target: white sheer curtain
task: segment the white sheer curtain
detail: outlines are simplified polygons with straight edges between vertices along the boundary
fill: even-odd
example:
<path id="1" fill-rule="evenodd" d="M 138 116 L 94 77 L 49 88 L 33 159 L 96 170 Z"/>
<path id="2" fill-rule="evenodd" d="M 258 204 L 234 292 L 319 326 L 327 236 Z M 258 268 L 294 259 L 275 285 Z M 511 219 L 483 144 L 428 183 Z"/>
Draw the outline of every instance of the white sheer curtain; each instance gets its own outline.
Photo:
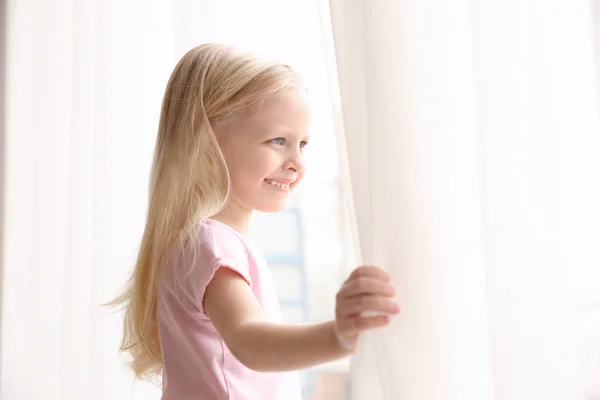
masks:
<path id="1" fill-rule="evenodd" d="M 120 314 L 110 314 L 102 305 L 114 296 L 135 256 L 135 249 L 145 218 L 147 175 L 150 162 L 162 92 L 175 58 L 173 22 L 178 16 L 171 2 L 121 1 L 19 1 L 7 1 L 8 22 L 6 110 L 4 244 L 3 265 L 0 398 L 8 400 L 124 399 L 132 393 L 132 381 L 116 351 L 120 333 Z"/>
<path id="2" fill-rule="evenodd" d="M 329 40 L 332 77 L 339 78 L 338 127 L 344 132 L 357 232 L 363 262 L 381 264 L 392 273 L 404 311 L 391 327 L 363 336 L 352 362 L 353 400 L 471 399 L 476 400 L 583 399 L 582 349 L 576 307 L 582 299 L 582 281 L 597 279 L 600 274 L 600 142 L 593 44 L 591 5 L 590 1 L 410 1 L 331 0 L 322 7 L 325 20 L 331 19 L 333 30 L 325 35 Z M 599 302 L 600 283 L 588 283 L 588 301 Z M 589 399 L 593 397 L 597 375 L 587 386 Z"/>

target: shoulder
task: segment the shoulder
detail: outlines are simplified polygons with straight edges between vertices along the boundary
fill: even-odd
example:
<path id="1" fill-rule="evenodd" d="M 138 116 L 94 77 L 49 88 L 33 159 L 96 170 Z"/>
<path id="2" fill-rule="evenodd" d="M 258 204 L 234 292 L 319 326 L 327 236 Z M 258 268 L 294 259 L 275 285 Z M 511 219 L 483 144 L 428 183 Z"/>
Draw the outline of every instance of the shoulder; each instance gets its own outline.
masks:
<path id="1" fill-rule="evenodd" d="M 248 256 L 248 248 L 242 237 L 232 228 L 220 222 L 211 219 L 197 223 L 188 244 L 192 248 L 212 254 L 218 258 L 228 253 L 237 253 L 240 255 Z"/>
<path id="2" fill-rule="evenodd" d="M 185 259 L 182 260 L 184 264 L 191 267 L 198 273 L 212 275 L 218 267 L 229 267 L 234 270 L 249 278 L 249 276 L 256 263 L 253 253 L 241 235 L 229 226 L 217 221 L 209 219 L 198 223 L 195 227 L 185 246 Z"/>

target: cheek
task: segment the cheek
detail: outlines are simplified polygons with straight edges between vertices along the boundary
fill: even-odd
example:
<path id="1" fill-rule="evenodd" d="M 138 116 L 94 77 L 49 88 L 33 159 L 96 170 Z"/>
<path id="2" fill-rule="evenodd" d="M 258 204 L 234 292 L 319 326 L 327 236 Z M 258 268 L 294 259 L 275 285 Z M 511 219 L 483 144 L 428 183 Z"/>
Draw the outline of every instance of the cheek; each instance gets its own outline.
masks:
<path id="1" fill-rule="evenodd" d="M 232 189 L 233 190 L 239 193 L 247 193 L 250 191 L 254 190 L 261 185 L 264 178 L 264 175 L 255 163 L 238 163 L 231 166 L 229 174 L 231 179 Z"/>
<path id="2" fill-rule="evenodd" d="M 252 174 L 255 167 L 249 154 L 241 149 L 237 148 L 229 151 L 225 156 L 232 180 L 236 177 L 247 177 Z"/>

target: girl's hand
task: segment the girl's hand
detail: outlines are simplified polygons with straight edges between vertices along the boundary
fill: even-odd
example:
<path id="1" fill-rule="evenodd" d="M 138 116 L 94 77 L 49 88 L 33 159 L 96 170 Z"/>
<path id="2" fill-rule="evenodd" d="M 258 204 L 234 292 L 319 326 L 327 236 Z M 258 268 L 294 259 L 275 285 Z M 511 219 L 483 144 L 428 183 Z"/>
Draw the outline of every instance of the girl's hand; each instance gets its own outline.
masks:
<path id="1" fill-rule="evenodd" d="M 400 309 L 398 305 L 392 298 L 395 292 L 394 288 L 390 283 L 390 276 L 384 271 L 377 267 L 362 266 L 353 271 L 347 281 L 343 284 L 336 297 L 336 316 L 335 325 L 336 335 L 340 344 L 349 351 L 354 351 L 358 335 L 362 331 L 384 326 L 389 323 L 389 316 L 399 313 Z"/>

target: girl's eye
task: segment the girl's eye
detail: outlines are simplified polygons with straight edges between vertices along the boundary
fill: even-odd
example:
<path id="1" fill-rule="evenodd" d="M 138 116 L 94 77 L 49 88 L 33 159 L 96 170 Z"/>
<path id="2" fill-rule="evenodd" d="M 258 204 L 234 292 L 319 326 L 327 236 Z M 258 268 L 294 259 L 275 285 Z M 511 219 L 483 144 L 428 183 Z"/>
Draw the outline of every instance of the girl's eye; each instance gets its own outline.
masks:
<path id="1" fill-rule="evenodd" d="M 270 140 L 269 143 L 275 144 L 277 145 L 284 146 L 286 142 L 286 139 L 282 137 L 278 137 L 280 138 L 275 138 Z M 304 149 L 304 147 L 309 143 L 306 141 L 301 141 L 299 147 L 301 148 L 299 149 Z"/>

